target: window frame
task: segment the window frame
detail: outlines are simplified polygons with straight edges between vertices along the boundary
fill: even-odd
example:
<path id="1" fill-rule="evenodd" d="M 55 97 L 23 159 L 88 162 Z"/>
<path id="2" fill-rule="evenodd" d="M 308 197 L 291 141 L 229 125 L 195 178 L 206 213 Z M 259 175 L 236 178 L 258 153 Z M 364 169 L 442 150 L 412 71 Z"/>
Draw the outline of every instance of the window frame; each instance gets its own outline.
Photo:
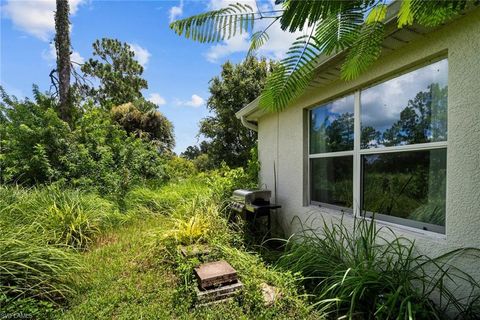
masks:
<path id="1" fill-rule="evenodd" d="M 448 60 L 448 56 L 441 56 L 434 59 L 430 59 L 414 66 L 386 77 L 380 79 L 374 82 L 337 96 L 333 98 L 317 104 L 306 109 L 307 113 L 307 177 L 307 204 L 311 205 L 333 209 L 352 214 L 355 217 L 361 217 L 372 218 L 373 212 L 362 212 L 363 203 L 362 194 L 363 183 L 362 174 L 362 156 L 374 154 L 392 153 L 414 151 L 424 151 L 438 149 L 445 149 L 446 155 L 448 161 L 448 136 L 446 141 L 441 141 L 374 148 L 369 148 L 361 149 L 361 95 L 362 91 L 421 68 L 443 60 Z M 312 154 L 310 140 L 311 136 L 311 132 L 310 128 L 312 111 L 336 100 L 349 96 L 354 95 L 354 141 L 353 150 L 346 151 L 328 152 Z M 338 157 L 341 156 L 353 156 L 353 203 L 352 208 L 347 208 L 311 200 L 312 176 L 311 163 L 313 159 Z M 446 226 L 441 226 L 414 220 L 406 219 L 379 213 L 375 213 L 375 217 L 379 220 L 401 226 L 413 227 L 420 230 L 429 231 L 439 234 L 446 234 Z M 448 183 L 445 198 L 445 203 L 448 208 Z M 448 116 L 447 118 L 447 129 L 448 127 Z"/>

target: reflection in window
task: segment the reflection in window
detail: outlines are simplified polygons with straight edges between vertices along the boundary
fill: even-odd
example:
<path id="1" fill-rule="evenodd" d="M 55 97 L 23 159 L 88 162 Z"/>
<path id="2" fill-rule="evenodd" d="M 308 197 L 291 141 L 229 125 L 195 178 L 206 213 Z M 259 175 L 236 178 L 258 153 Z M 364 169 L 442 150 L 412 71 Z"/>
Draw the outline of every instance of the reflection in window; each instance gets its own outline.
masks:
<path id="1" fill-rule="evenodd" d="M 446 171 L 446 149 L 434 149 L 426 151 L 401 152 L 367 155 L 363 155 L 363 210 L 372 213 L 378 213 L 390 216 L 418 221 L 434 225 L 445 226 Z"/>
<path id="2" fill-rule="evenodd" d="M 311 200 L 314 201 L 343 207 L 352 208 L 353 172 L 353 156 L 345 156 L 343 157 L 315 158 L 311 160 Z"/>
<path id="3" fill-rule="evenodd" d="M 310 154 L 329 152 L 353 150 L 354 134 L 354 96 L 350 95 L 319 107 L 310 111 Z"/>
<path id="4" fill-rule="evenodd" d="M 361 92 L 361 149 L 389 146 L 397 146 L 409 144 L 433 142 L 447 140 L 447 98 L 448 63 L 445 59 L 372 87 Z"/>

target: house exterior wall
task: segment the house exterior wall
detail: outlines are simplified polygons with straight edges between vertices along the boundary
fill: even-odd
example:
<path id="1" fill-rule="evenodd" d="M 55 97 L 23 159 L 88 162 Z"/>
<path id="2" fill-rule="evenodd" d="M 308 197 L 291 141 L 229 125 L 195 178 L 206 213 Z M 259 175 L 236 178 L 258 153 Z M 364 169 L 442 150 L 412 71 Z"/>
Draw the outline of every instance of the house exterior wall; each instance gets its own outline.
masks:
<path id="1" fill-rule="evenodd" d="M 480 8 L 467 15 L 433 32 L 429 33 L 397 50 L 384 55 L 379 61 L 357 79 L 348 83 L 338 80 L 327 86 L 307 92 L 290 107 L 278 114 L 268 114 L 258 119 L 259 129 L 259 159 L 261 163 L 260 179 L 263 186 L 275 191 L 274 164 L 276 171 L 276 201 L 283 206 L 277 213 L 274 219 L 276 227 L 289 235 L 298 230 L 300 221 L 314 227 L 324 218 L 328 221 L 340 219 L 343 215 L 338 211 L 308 205 L 306 196 L 307 174 L 307 152 L 306 109 L 379 81 L 435 57 L 448 57 L 448 124 L 446 234 L 438 234 L 379 221 L 378 224 L 387 225 L 399 236 L 405 236 L 415 241 L 420 252 L 435 256 L 459 247 L 473 247 L 480 248 Z M 479 266 L 472 265 L 468 260 L 460 262 L 461 266 L 480 275 Z M 344 218 L 345 223 L 352 224 L 353 218 L 347 214 Z M 291 224 L 295 216 L 300 219 Z"/>

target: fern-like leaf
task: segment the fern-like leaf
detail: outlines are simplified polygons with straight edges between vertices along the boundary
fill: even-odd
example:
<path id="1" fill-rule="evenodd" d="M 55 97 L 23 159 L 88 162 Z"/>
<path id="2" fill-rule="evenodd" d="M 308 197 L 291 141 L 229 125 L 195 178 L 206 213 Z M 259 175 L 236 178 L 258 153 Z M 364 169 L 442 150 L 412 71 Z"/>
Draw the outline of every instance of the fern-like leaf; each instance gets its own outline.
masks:
<path id="1" fill-rule="evenodd" d="M 250 45 L 249 50 L 247 54 L 247 58 L 251 56 L 261 47 L 269 40 L 269 36 L 265 29 L 261 31 L 258 31 L 252 34 L 251 38 L 250 39 Z"/>
<path id="2" fill-rule="evenodd" d="M 458 14 L 470 4 L 474 5 L 477 1 L 469 0 L 453 0 L 435 1 L 413 0 L 403 0 L 398 15 L 398 26 L 402 27 L 406 25 L 410 25 L 416 22 L 425 26 L 434 27 L 446 22 Z"/>
<path id="3" fill-rule="evenodd" d="M 294 99 L 304 92 L 311 82 L 315 65 L 315 61 L 318 56 L 320 49 L 312 35 L 300 36 L 292 45 L 287 53 L 287 57 L 281 61 L 279 67 L 274 70 L 267 80 L 264 91 L 262 93 L 259 102 L 260 107 L 264 108 L 271 111 L 281 111 Z"/>
<path id="4" fill-rule="evenodd" d="M 316 41 L 321 45 L 323 54 L 330 55 L 331 53 L 343 50 L 351 46 L 357 37 L 363 23 L 363 12 L 356 10 L 352 10 L 352 11 L 340 14 L 331 15 L 321 22 L 317 28 L 315 34 Z"/>
<path id="5" fill-rule="evenodd" d="M 370 24 L 378 22 L 384 22 L 387 12 L 387 5 L 383 4 L 381 4 L 372 8 L 364 22 L 367 24 Z"/>
<path id="6" fill-rule="evenodd" d="M 381 53 L 381 46 L 384 36 L 384 22 L 377 22 L 375 23 L 364 25 L 360 33 L 348 52 L 345 60 L 341 68 L 341 75 L 344 80 L 351 80 L 356 78 L 377 60 Z"/>
<path id="7" fill-rule="evenodd" d="M 369 8 L 376 0 L 359 0 L 349 1 L 327 0 L 289 0 L 284 2 L 284 11 L 282 15 L 281 22 L 282 29 L 294 32 L 298 30 L 302 30 L 306 26 L 310 27 L 330 17 L 341 13 L 350 12 L 355 10 Z"/>
<path id="8" fill-rule="evenodd" d="M 256 14 L 250 5 L 237 3 L 224 8 L 189 17 L 184 19 L 175 21 L 170 24 L 170 28 L 178 35 L 203 43 L 217 42 L 234 37 L 235 35 L 244 33 L 253 30 Z"/>

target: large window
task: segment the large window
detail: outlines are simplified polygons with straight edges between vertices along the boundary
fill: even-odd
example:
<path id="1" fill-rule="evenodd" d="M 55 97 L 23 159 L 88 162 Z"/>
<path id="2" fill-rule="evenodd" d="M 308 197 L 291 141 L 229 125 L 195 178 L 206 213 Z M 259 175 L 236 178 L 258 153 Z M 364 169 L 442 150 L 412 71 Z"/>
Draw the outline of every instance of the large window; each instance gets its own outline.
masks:
<path id="1" fill-rule="evenodd" d="M 392 222 L 441 233 L 445 233 L 446 164 L 447 142 L 447 121 L 448 61 L 444 59 L 415 70 L 310 110 L 309 127 L 310 200 L 314 204 L 354 209 L 355 214 L 361 214 Z"/>
<path id="2" fill-rule="evenodd" d="M 311 201 L 315 203 L 321 203 L 333 206 L 349 208 L 353 208 L 353 161 L 354 139 L 354 96 L 351 95 L 321 106 L 310 111 L 310 166 L 311 184 L 310 193 Z"/>

